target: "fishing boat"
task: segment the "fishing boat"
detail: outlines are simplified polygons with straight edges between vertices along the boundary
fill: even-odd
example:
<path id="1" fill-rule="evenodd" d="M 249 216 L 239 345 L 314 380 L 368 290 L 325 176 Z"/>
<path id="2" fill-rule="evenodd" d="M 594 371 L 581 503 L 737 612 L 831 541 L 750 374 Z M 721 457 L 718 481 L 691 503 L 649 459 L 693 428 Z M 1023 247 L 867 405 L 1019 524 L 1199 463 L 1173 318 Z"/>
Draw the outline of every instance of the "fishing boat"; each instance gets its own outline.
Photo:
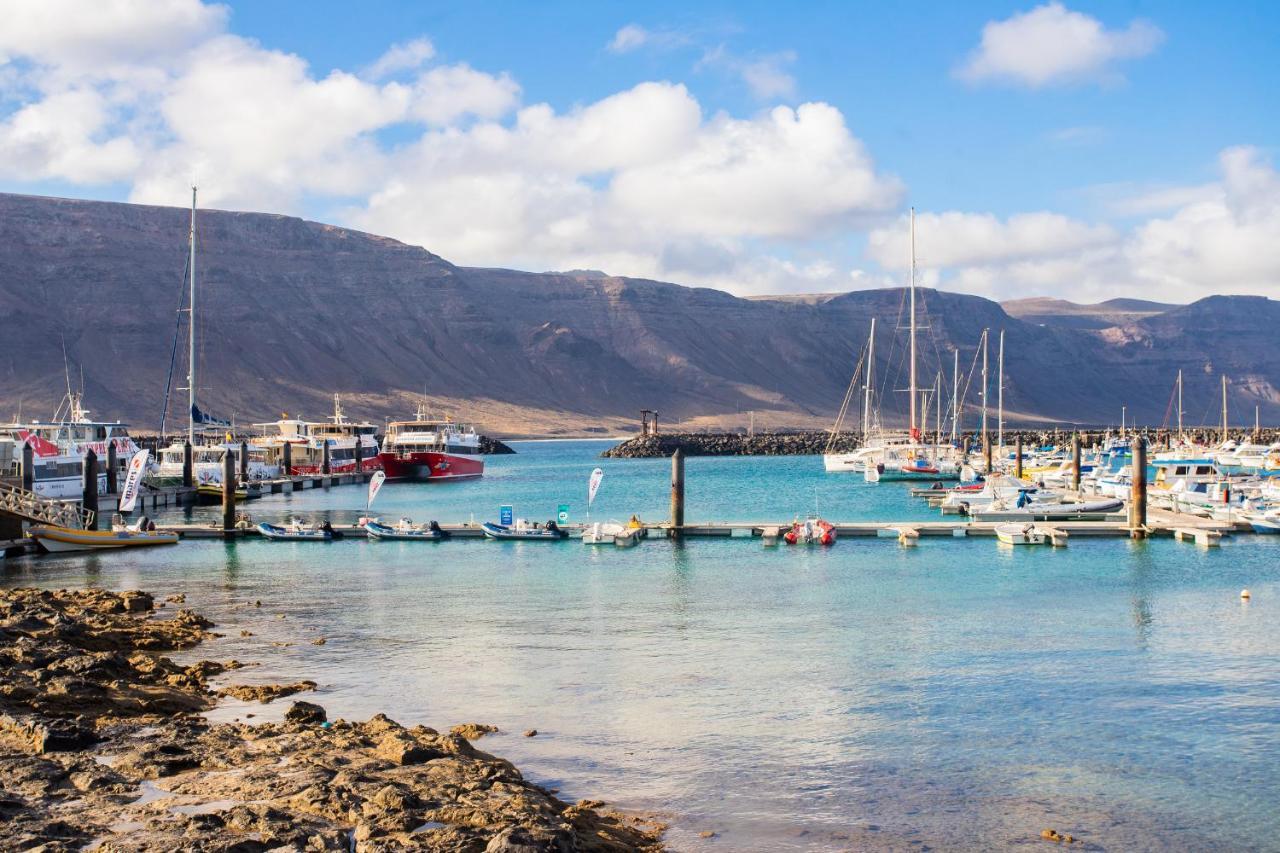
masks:
<path id="1" fill-rule="evenodd" d="M 834 525 L 822 519 L 811 517 L 803 521 L 795 521 L 789 530 L 782 537 L 785 542 L 790 545 L 805 544 L 833 545 L 836 540 L 836 531 Z"/>
<path id="2" fill-rule="evenodd" d="M 527 522 L 522 519 L 517 519 L 515 523 L 509 526 L 491 522 L 482 523 L 482 529 L 486 537 L 496 540 L 558 541 L 568 538 L 568 533 L 562 529 L 553 521 L 548 521 L 543 525 Z"/>
<path id="3" fill-rule="evenodd" d="M 1045 540 L 1045 534 L 1038 530 L 1033 524 L 1015 523 L 997 524 L 994 529 L 997 537 L 1000 542 L 1011 545 L 1042 544 Z"/>
<path id="4" fill-rule="evenodd" d="M 618 522 L 596 522 L 588 525 L 583 529 L 582 538 L 583 543 L 591 545 L 614 544 L 617 536 L 627 533 L 628 529 Z"/>
<path id="5" fill-rule="evenodd" d="M 265 522 L 259 523 L 256 528 L 265 539 L 280 541 L 330 541 L 334 539 L 341 538 L 341 534 L 334 530 L 328 521 L 319 526 L 294 519 L 284 526 L 276 525 Z"/>
<path id="6" fill-rule="evenodd" d="M 405 541 L 440 541 L 448 536 L 434 520 L 424 525 L 415 525 L 410 519 L 401 517 L 394 525 L 386 525 L 375 519 L 367 519 L 363 525 L 370 539 Z"/>
<path id="7" fill-rule="evenodd" d="M 44 550 L 50 552 L 63 552 L 115 550 L 177 543 L 179 538 L 177 532 L 148 530 L 135 527 L 115 527 L 108 531 L 89 530 L 51 525 L 38 525 L 30 528 L 28 534 Z"/>
<path id="8" fill-rule="evenodd" d="M 438 482 L 478 478 L 483 475 L 484 463 L 480 447 L 480 437 L 473 427 L 456 424 L 447 417 L 441 419 L 429 417 L 425 407 L 420 405 L 412 420 L 390 422 L 378 459 L 388 479 Z"/>

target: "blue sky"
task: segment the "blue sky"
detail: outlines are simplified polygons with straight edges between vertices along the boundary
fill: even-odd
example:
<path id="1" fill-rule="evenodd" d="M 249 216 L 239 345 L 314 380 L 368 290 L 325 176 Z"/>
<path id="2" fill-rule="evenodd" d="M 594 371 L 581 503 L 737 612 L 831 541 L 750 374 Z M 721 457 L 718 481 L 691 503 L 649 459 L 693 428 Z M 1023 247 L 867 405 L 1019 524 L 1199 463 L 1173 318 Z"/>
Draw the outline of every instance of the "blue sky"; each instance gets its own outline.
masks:
<path id="1" fill-rule="evenodd" d="M 277 210 L 385 233 L 464 262 L 548 269 L 588 266 L 751 293 L 843 289 L 901 282 L 905 207 L 918 208 L 921 265 L 927 283 L 999 297 L 1044 293 L 1093 298 L 1126 295 L 1190 298 L 1216 291 L 1280 293 L 1280 187 L 1274 168 L 1280 5 L 1259 3 L 836 3 L 595 3 L 235 2 L 222 6 L 179 0 L 85 15 L 78 34 L 53 33 L 59 1 L 0 0 L 14 26 L 0 38 L 0 156 L 0 190 L 180 204 L 186 175 L 194 174 L 216 206 Z"/>

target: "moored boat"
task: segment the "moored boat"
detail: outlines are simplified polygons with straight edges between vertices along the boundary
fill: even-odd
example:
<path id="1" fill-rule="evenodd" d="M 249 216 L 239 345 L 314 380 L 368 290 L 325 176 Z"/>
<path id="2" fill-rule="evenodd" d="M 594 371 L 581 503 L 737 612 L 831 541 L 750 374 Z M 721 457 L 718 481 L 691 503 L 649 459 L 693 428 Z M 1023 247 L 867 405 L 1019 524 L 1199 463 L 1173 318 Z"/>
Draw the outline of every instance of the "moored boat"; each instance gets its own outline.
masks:
<path id="1" fill-rule="evenodd" d="M 788 545 L 805 544 L 833 545 L 836 539 L 836 531 L 834 525 L 824 520 L 811 517 L 802 522 L 797 520 L 782 537 Z"/>
<path id="2" fill-rule="evenodd" d="M 1033 524 L 1017 523 L 997 524 L 994 529 L 999 542 L 1012 545 L 1029 544 L 1042 544 L 1045 540 L 1045 534 L 1037 529 Z"/>
<path id="3" fill-rule="evenodd" d="M 89 530 L 51 525 L 38 525 L 30 528 L 28 534 L 44 551 L 59 552 L 114 550 L 178 543 L 179 538 L 177 532 L 146 530 L 118 526 L 108 531 Z"/>
<path id="4" fill-rule="evenodd" d="M 280 541 L 330 541 L 337 538 L 341 538 L 341 534 L 334 530 L 328 521 L 319 526 L 302 522 L 296 519 L 283 526 L 263 522 L 256 525 L 259 532 L 265 539 Z"/>
<path id="5" fill-rule="evenodd" d="M 423 525 L 414 525 L 409 518 L 402 518 L 394 525 L 386 525 L 375 519 L 366 520 L 363 526 L 370 539 L 382 540 L 415 541 L 440 541 L 448 536 L 435 520 Z"/>
<path id="6" fill-rule="evenodd" d="M 448 418 L 436 419 L 429 417 L 424 406 L 419 406 L 412 420 L 390 422 L 378 460 L 388 479 L 438 482 L 478 478 L 483 475 L 484 461 L 480 448 L 480 438 L 474 428 L 456 424 Z"/>
<path id="7" fill-rule="evenodd" d="M 583 529 L 582 538 L 583 543 L 592 545 L 603 544 L 615 544 L 616 538 L 628 532 L 628 528 L 617 522 L 596 522 L 590 524 Z"/>
<path id="8" fill-rule="evenodd" d="M 504 525 L 491 522 L 484 522 L 481 526 L 486 537 L 496 540 L 558 541 L 568 538 L 568 533 L 562 529 L 553 521 L 548 521 L 545 525 L 531 524 L 519 518 L 513 525 Z"/>

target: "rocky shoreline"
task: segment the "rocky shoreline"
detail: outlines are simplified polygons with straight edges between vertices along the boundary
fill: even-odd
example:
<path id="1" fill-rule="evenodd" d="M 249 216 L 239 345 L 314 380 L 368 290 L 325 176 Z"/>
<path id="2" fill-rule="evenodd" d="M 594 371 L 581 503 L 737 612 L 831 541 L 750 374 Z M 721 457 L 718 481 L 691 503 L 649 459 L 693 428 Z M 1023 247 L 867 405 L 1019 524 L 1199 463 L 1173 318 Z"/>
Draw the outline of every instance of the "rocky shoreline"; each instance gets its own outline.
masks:
<path id="1" fill-rule="evenodd" d="M 820 455 L 828 451 L 837 452 L 853 451 L 862 445 L 862 435 L 856 432 L 842 432 L 833 438 L 828 430 L 748 434 L 742 433 L 665 433 L 631 438 L 602 452 L 603 458 L 649 458 L 670 457 L 678 448 L 686 456 L 769 456 Z M 1012 447 L 1020 437 L 1026 447 L 1069 444 L 1073 433 L 1069 430 L 1006 430 L 1004 436 L 1006 446 Z M 1267 429 L 1255 436 L 1249 431 L 1233 431 L 1229 437 L 1239 442 L 1260 440 L 1263 444 L 1280 440 L 1280 431 Z M 1220 432 L 1208 429 L 1186 430 L 1188 439 L 1212 446 L 1220 439 Z M 1167 447 L 1175 437 L 1168 429 L 1143 432 L 1153 447 Z M 1107 431 L 1094 429 L 1080 432 L 1082 446 L 1086 448 L 1101 444 L 1108 435 Z M 970 431 L 963 436 L 975 454 L 980 452 L 981 436 Z"/>
<path id="2" fill-rule="evenodd" d="M 203 716 L 224 694 L 267 701 L 316 686 L 310 682 L 273 686 L 230 685 L 215 693 L 208 679 L 242 668 L 240 661 L 176 664 L 161 653 L 193 648 L 211 635 L 212 623 L 191 610 L 165 606 L 182 604 L 180 596 L 158 604 L 147 592 L 13 590 L 0 591 L 0 849 L 47 851 L 301 850 L 365 851 L 425 850 L 530 853 L 537 851 L 660 851 L 662 826 L 652 820 L 609 812 L 598 801 L 564 802 L 547 789 L 527 781 L 511 763 L 476 749 L 470 741 L 494 729 L 471 722 L 444 734 L 423 726 L 405 727 L 380 714 L 365 722 L 330 721 L 320 705 L 295 701 L 280 723 L 211 723 Z"/>

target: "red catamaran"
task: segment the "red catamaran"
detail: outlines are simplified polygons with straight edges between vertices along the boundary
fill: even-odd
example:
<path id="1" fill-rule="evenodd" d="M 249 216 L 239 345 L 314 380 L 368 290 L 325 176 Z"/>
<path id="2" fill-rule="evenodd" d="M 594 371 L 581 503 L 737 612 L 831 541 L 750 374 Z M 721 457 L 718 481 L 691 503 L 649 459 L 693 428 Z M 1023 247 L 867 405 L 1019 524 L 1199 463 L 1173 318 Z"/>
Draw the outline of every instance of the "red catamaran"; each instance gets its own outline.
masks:
<path id="1" fill-rule="evenodd" d="M 420 406 L 413 420 L 390 422 L 378 459 L 389 480 L 443 481 L 475 478 L 483 475 L 484 463 L 480 448 L 480 438 L 473 427 L 457 425 L 447 418 L 441 420 L 429 418 L 424 407 Z"/>

